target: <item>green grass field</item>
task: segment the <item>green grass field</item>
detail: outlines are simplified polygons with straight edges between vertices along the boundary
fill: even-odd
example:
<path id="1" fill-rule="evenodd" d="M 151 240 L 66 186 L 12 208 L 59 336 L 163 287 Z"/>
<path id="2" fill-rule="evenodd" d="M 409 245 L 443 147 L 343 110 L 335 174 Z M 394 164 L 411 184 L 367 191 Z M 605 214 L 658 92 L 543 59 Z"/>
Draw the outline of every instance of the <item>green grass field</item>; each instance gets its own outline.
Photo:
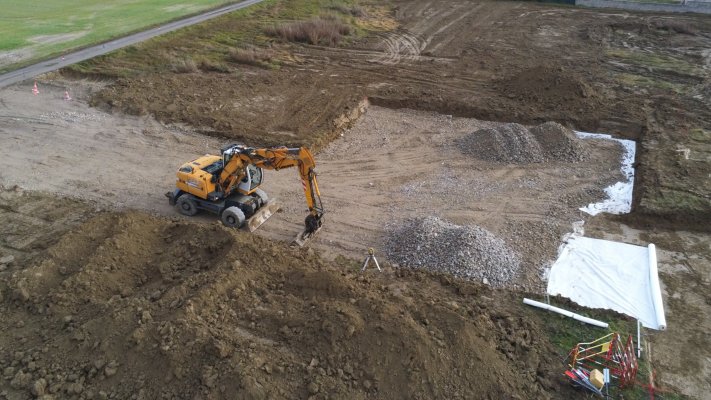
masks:
<path id="1" fill-rule="evenodd" d="M 29 0 L 25 1 L 9 0 L 0 0 L 0 71 L 14 64 L 22 64 L 73 49 L 104 41 L 162 23 L 235 1 L 217 0 L 139 0 L 117 1 L 79 0 L 45 1 Z"/>

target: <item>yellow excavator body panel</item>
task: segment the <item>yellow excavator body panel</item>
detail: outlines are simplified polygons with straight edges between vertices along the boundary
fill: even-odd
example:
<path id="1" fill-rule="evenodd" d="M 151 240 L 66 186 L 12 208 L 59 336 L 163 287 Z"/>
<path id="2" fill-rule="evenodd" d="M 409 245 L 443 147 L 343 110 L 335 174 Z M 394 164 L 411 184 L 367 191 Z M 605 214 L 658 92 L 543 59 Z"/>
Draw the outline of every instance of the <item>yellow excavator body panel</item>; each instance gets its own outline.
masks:
<path id="1" fill-rule="evenodd" d="M 204 170 L 209 166 L 222 161 L 222 157 L 213 155 L 205 155 L 182 165 L 177 172 L 177 178 L 176 187 L 179 189 L 203 199 L 208 199 L 208 193 L 214 192 L 217 184 L 212 177 L 214 175 Z"/>

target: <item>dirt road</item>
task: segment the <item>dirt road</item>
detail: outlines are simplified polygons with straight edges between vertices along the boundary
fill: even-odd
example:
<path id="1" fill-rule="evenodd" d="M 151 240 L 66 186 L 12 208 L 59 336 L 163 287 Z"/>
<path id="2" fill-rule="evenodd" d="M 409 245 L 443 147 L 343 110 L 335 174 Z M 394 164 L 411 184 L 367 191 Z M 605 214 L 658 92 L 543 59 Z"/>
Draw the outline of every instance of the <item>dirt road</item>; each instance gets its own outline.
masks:
<path id="1" fill-rule="evenodd" d="M 168 129 L 150 118 L 114 116 L 86 106 L 87 90 L 96 86 L 88 85 L 86 90 L 73 84 L 72 101 L 63 100 L 65 87 L 58 85 L 40 86 L 41 94 L 36 96 L 20 87 L 5 88 L 0 94 L 0 134 L 2 138 L 2 156 L 5 161 L 0 177 L 5 185 L 17 185 L 28 190 L 39 190 L 87 200 L 102 208 L 135 208 L 168 214 L 170 210 L 165 200 L 166 185 L 157 182 L 173 182 L 176 167 L 198 155 L 216 149 L 219 142 L 178 128 Z"/>

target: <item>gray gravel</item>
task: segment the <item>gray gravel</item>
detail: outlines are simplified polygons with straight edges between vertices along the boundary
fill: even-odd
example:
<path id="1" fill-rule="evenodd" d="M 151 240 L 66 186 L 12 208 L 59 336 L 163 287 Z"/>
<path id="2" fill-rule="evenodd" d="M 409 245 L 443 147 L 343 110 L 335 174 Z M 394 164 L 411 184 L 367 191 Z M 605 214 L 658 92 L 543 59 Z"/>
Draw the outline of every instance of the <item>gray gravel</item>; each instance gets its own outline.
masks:
<path id="1" fill-rule="evenodd" d="M 551 161 L 578 162 L 587 158 L 588 152 L 581 140 L 570 130 L 555 122 L 548 122 L 529 129 L 522 125 L 514 123 L 506 123 L 493 128 L 487 128 L 478 130 L 458 139 L 455 143 L 463 153 L 484 160 L 502 163 L 524 164 Z"/>
<path id="2" fill-rule="evenodd" d="M 584 142 L 579 138 L 569 129 L 555 122 L 547 122 L 530 129 L 530 132 L 540 144 L 544 152 L 544 155 L 547 160 L 556 161 L 578 162 L 587 159 L 589 154 L 589 150 Z"/>
<path id="3" fill-rule="evenodd" d="M 538 142 L 526 127 L 515 123 L 501 125 L 495 128 L 487 128 L 478 130 L 457 140 L 457 144 L 463 153 L 485 160 L 504 163 L 539 163 L 544 161 L 543 152 Z"/>
<path id="4" fill-rule="evenodd" d="M 402 266 L 412 268 L 448 273 L 461 278 L 488 282 L 493 286 L 503 286 L 514 278 L 520 267 L 520 258 L 504 241 L 485 229 L 477 226 L 460 226 L 432 216 L 422 218 L 410 219 L 397 226 L 390 227 L 385 243 L 385 250 L 389 259 Z"/>

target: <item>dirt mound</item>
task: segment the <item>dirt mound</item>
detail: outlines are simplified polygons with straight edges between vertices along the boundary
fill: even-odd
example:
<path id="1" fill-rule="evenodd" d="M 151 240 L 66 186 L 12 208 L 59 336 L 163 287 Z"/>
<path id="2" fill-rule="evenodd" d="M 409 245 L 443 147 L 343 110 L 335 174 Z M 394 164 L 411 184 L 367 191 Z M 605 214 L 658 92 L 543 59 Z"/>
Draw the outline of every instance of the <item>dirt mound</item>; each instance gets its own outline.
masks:
<path id="1" fill-rule="evenodd" d="M 593 88 L 586 83 L 584 79 L 571 70 L 560 67 L 538 66 L 523 71 L 509 78 L 497 82 L 497 87 L 509 97 L 522 99 L 537 103 L 541 102 L 554 106 L 564 106 L 570 102 L 587 103 L 597 101 L 599 97 Z"/>
<path id="2" fill-rule="evenodd" d="M 407 220 L 401 225 L 392 230 L 386 245 L 388 256 L 398 263 L 408 267 L 448 273 L 461 278 L 480 280 L 484 279 L 493 285 L 500 286 L 511 280 L 519 270 L 520 262 L 519 256 L 508 247 L 505 242 L 486 230 L 476 226 L 459 226 L 434 217 Z"/>
<path id="3" fill-rule="evenodd" d="M 460 150 L 465 154 L 471 155 L 484 160 L 495 162 L 520 164 L 531 163 L 540 163 L 546 161 L 578 162 L 587 159 L 589 152 L 582 140 L 576 137 L 572 131 L 555 122 L 548 122 L 529 129 L 519 124 L 513 123 L 502 124 L 494 128 L 484 128 L 459 138 L 456 143 Z"/>
<path id="4" fill-rule="evenodd" d="M 589 154 L 589 150 L 583 141 L 579 138 L 569 129 L 555 122 L 547 122 L 530 129 L 530 133 L 534 136 L 541 147 L 547 160 L 551 160 L 577 162 L 587 159 Z"/>
<path id="5" fill-rule="evenodd" d="M 120 79 L 92 96 L 91 104 L 113 112 L 120 111 L 135 115 L 151 114 L 160 122 L 186 124 L 209 136 L 226 137 L 261 146 L 291 145 L 305 145 L 317 149 L 331 141 L 341 129 L 347 126 L 360 115 L 363 96 L 355 92 L 339 92 L 337 96 L 323 96 L 326 92 L 320 88 L 330 85 L 313 75 L 299 72 L 285 76 L 268 71 L 256 70 L 253 76 L 213 73 L 166 74 L 162 73 L 146 76 L 138 80 Z M 303 112 L 303 110 L 318 110 L 318 112 Z"/>
<path id="6" fill-rule="evenodd" d="M 391 273 L 359 275 L 357 261 L 324 262 L 312 251 L 277 245 L 252 235 L 227 230 L 221 226 L 167 221 L 136 213 L 99 215 L 73 230 L 29 265 L 12 264 L 11 269 L 0 274 L 0 367 L 9 399 L 50 394 L 57 398 L 299 398 L 416 398 L 546 398 L 560 367 L 534 313 L 524 309 L 513 295 L 404 269 Z"/>
<path id="7" fill-rule="evenodd" d="M 462 152 L 489 161 L 507 163 L 539 163 L 544 161 L 543 153 L 540 145 L 525 126 L 514 123 L 507 123 L 494 128 L 481 129 L 463 137 L 456 142 Z"/>

